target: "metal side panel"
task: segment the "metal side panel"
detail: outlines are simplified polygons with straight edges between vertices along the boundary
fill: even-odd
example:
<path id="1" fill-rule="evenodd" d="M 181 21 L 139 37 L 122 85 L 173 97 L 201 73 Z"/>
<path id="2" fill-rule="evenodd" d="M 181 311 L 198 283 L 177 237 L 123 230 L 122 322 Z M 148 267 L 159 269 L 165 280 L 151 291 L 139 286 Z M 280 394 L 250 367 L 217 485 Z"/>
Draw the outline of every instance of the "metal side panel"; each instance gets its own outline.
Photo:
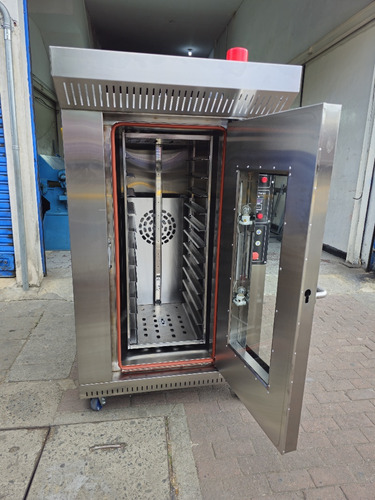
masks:
<path id="1" fill-rule="evenodd" d="M 109 262 L 107 228 L 106 194 L 105 189 L 103 127 L 102 113 L 68 110 L 62 112 L 64 148 L 66 169 L 72 264 L 78 363 L 80 384 L 99 382 L 106 382 L 112 380 L 111 363 L 110 302 L 109 279 Z"/>
<path id="2" fill-rule="evenodd" d="M 341 107 L 336 105 L 322 104 L 232 124 L 228 127 L 227 156 L 225 170 L 222 221 L 222 236 L 218 290 L 217 353 L 216 366 L 280 452 L 284 453 L 296 449 L 297 443 L 314 307 L 330 181 Z M 252 311 L 245 301 L 238 306 L 232 295 L 233 269 L 231 261 L 236 243 L 238 216 L 235 211 L 239 178 L 258 176 L 259 181 L 278 175 L 288 180 L 280 258 L 274 269 L 274 276 L 277 280 L 272 311 L 263 307 L 265 320 L 272 319 L 273 326 L 268 363 L 257 360 L 247 343 L 246 338 L 252 323 L 244 321 L 234 332 L 232 317 L 240 316 L 239 309 Z M 250 294 L 248 301 L 255 300 Z"/>

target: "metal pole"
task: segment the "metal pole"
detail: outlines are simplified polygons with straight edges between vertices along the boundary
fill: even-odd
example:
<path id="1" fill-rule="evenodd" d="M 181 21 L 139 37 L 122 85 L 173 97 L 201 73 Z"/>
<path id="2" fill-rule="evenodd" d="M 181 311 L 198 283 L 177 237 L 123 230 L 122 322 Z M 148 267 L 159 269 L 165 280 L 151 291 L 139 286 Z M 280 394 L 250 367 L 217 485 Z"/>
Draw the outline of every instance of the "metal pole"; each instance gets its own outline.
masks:
<path id="1" fill-rule="evenodd" d="M 156 147 L 155 154 L 156 155 L 155 162 L 155 208 L 154 212 L 155 220 L 155 248 L 154 252 L 155 266 L 155 290 L 154 295 L 155 304 L 161 304 L 161 289 L 162 285 L 161 281 L 162 263 L 162 182 L 161 178 L 162 172 L 162 149 L 161 140 L 157 138 L 155 149 Z"/>
<path id="2" fill-rule="evenodd" d="M 4 4 L 0 1 L 0 11 L 3 17 L 3 22 L 1 26 L 4 31 L 4 39 L 6 63 L 7 82 L 10 117 L 13 157 L 13 163 L 15 184 L 16 196 L 16 207 L 18 227 L 18 236 L 21 267 L 22 281 L 22 286 L 25 291 L 29 289 L 28 274 L 28 264 L 26 240 L 25 222 L 24 218 L 23 195 L 19 151 L 19 143 L 15 99 L 13 67 L 12 46 L 11 41 L 12 21 L 9 12 Z"/>

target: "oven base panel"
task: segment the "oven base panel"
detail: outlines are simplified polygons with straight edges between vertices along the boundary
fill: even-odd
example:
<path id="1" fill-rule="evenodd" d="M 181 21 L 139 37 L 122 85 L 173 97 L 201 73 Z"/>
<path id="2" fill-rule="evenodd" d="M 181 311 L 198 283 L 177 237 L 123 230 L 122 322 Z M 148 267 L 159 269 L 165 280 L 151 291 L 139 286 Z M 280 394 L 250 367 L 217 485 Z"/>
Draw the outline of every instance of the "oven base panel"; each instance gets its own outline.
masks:
<path id="1" fill-rule="evenodd" d="M 225 383 L 225 379 L 221 375 L 216 369 L 211 368 L 209 369 L 186 373 L 154 374 L 134 376 L 125 380 L 123 379 L 102 383 L 96 383 L 80 385 L 80 399 L 113 396 L 161 391 L 187 388 L 220 384 Z"/>

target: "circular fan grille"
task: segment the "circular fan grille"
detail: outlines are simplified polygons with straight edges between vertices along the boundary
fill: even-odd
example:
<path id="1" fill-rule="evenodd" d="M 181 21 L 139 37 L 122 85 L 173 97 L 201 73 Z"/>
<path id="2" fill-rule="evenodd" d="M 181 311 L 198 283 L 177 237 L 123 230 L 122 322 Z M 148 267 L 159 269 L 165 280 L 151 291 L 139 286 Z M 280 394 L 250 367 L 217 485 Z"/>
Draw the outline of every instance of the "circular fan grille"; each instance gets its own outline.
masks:
<path id="1" fill-rule="evenodd" d="M 139 232 L 141 236 L 146 242 L 150 244 L 154 244 L 154 235 L 155 215 L 153 210 L 150 210 L 141 217 L 139 225 Z M 170 213 L 165 210 L 162 210 L 162 244 L 168 243 L 172 239 L 176 232 L 176 228 L 177 226 L 174 217 Z"/>

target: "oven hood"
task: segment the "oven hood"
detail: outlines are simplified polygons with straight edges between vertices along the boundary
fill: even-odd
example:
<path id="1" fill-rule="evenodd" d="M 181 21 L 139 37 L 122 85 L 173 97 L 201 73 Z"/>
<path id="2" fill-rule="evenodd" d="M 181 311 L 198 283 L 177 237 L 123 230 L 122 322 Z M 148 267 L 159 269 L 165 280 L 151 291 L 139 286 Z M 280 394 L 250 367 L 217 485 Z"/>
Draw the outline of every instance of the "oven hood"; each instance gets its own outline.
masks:
<path id="1" fill-rule="evenodd" d="M 232 119 L 242 119 L 275 113 L 289 109 L 300 89 L 302 67 L 298 66 L 184 57 L 60 47 L 50 47 L 51 71 L 61 109 L 90 110 L 94 111 L 165 115 L 198 116 Z"/>

